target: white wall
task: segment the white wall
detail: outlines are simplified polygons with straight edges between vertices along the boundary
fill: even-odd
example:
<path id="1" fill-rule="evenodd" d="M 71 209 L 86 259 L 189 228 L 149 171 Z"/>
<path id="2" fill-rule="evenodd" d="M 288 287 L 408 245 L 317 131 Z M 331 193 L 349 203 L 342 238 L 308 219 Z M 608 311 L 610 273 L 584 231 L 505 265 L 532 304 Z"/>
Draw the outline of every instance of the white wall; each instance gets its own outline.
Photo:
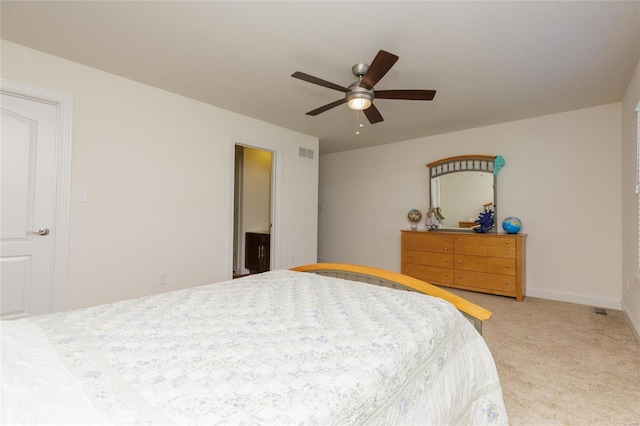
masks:
<path id="1" fill-rule="evenodd" d="M 628 315 L 640 339 L 640 277 L 638 267 L 638 195 L 636 191 L 636 186 L 638 182 L 637 147 L 637 114 L 634 110 L 640 101 L 640 63 L 639 61 L 622 103 L 622 178 L 621 182 L 622 190 L 622 280 L 622 298 L 623 308 Z"/>
<path id="2" fill-rule="evenodd" d="M 279 214 L 277 218 L 280 234 L 276 267 L 289 268 L 294 255 L 298 264 L 315 262 L 317 250 L 317 161 L 298 157 L 299 146 L 318 151 L 318 139 L 291 131 L 14 44 L 2 40 L 2 78 L 72 95 L 74 99 L 69 259 L 67 308 L 75 308 L 229 279 L 231 275 L 234 140 L 277 149 L 279 192 L 276 196 Z M 75 203 L 78 188 L 88 188 L 89 203 Z M 167 272 L 169 284 L 159 288 L 159 272 Z"/>
<path id="3" fill-rule="evenodd" d="M 527 295 L 620 309 L 621 293 L 621 199 L 620 178 L 621 156 L 621 103 L 592 108 L 368 148 L 320 156 L 319 261 L 338 261 L 371 265 L 400 271 L 400 229 L 408 229 L 407 210 L 417 208 L 424 212 L 428 205 L 428 163 L 446 157 L 468 154 L 502 155 L 507 163 L 498 175 L 498 220 L 513 215 L 523 219 L 523 232 L 527 234 Z"/>

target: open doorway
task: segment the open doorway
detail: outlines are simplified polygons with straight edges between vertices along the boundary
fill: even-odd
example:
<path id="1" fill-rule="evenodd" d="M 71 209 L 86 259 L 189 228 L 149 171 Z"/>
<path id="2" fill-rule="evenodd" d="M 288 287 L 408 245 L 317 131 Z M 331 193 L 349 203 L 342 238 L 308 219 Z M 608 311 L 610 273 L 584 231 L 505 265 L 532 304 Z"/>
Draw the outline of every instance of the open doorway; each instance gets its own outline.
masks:
<path id="1" fill-rule="evenodd" d="M 234 158 L 234 210 L 233 233 L 233 277 L 235 278 L 250 274 L 265 272 L 271 269 L 271 254 L 273 222 L 272 217 L 273 201 L 273 176 L 274 152 L 267 150 L 244 145 L 236 144 Z"/>

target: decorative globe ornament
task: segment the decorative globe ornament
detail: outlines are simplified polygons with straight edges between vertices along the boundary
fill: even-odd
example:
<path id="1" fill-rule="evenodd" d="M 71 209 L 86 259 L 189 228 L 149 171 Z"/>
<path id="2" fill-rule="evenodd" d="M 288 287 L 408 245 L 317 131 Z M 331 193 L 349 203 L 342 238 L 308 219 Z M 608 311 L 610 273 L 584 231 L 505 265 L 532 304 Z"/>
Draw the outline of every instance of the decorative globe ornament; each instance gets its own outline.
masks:
<path id="1" fill-rule="evenodd" d="M 418 222 L 420 222 L 422 215 L 420 211 L 416 209 L 412 209 L 408 212 L 407 216 L 408 220 L 411 222 L 411 228 L 412 230 L 416 230 L 418 226 Z"/>
<path id="2" fill-rule="evenodd" d="M 506 218 L 502 221 L 502 226 L 505 231 L 509 234 L 515 234 L 519 232 L 522 228 L 522 222 L 519 218 L 511 216 Z"/>

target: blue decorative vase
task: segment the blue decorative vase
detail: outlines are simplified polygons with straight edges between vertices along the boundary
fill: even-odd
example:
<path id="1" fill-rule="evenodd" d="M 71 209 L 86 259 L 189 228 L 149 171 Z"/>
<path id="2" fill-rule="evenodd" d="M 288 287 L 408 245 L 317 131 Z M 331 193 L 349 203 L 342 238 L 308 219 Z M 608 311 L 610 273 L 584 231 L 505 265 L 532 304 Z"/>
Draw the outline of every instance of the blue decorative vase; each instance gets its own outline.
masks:
<path id="1" fill-rule="evenodd" d="M 479 214 L 479 218 L 475 222 L 477 225 L 471 229 L 476 232 L 479 233 L 486 233 L 490 232 L 490 230 L 494 228 L 495 224 L 494 211 L 490 209 L 487 209 Z"/>
<path id="2" fill-rule="evenodd" d="M 515 234 L 519 232 L 522 228 L 522 222 L 519 218 L 511 216 L 506 218 L 502 221 L 502 226 L 505 231 L 509 234 Z"/>

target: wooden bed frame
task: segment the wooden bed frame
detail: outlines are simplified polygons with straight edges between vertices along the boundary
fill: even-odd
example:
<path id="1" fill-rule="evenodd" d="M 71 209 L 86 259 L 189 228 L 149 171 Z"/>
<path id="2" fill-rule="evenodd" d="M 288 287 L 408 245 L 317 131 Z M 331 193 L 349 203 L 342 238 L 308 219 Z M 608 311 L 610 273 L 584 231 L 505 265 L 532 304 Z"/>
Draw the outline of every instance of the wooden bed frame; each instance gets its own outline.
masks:
<path id="1" fill-rule="evenodd" d="M 351 264 L 333 263 L 319 263 L 295 267 L 290 270 L 305 272 L 309 272 L 332 277 L 399 289 L 418 292 L 443 299 L 451 303 L 464 315 L 471 320 L 478 332 L 482 335 L 482 323 L 491 317 L 492 312 L 481 307 L 461 297 L 433 285 L 412 277 L 382 269 Z"/>

